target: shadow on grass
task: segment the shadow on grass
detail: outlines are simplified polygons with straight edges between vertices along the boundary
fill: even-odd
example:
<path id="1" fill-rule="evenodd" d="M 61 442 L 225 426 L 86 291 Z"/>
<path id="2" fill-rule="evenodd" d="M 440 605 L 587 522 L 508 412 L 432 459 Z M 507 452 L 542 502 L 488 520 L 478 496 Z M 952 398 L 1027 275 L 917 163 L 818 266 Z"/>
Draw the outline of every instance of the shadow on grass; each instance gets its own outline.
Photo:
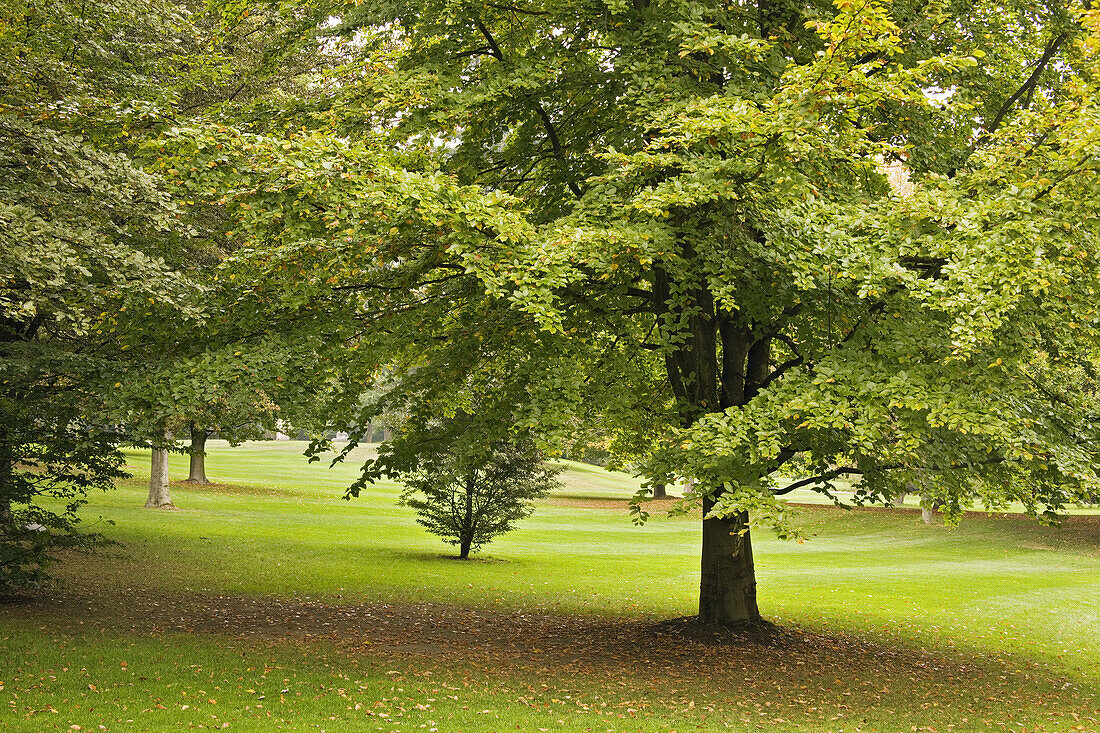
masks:
<path id="1" fill-rule="evenodd" d="M 1097 717 L 1098 693 L 1093 680 L 1072 678 L 1035 660 L 942 648 L 922 648 L 904 640 L 892 645 L 868 637 L 799 627 L 770 627 L 767 634 L 701 626 L 689 619 L 643 621 L 423 603 L 335 604 L 309 600 L 226 596 L 168 596 L 139 592 L 103 596 L 57 591 L 5 607 L 5 613 L 77 637 L 94 628 L 109 634 L 161 636 L 170 645 L 173 633 L 199 634 L 215 640 L 246 639 L 252 647 L 279 646 L 341 659 L 350 667 L 391 669 L 409 679 L 429 675 L 487 689 L 526 686 L 542 705 L 581 695 L 609 703 L 608 713 L 628 717 L 688 713 L 693 716 L 719 715 L 778 728 L 790 723 L 828 731 L 853 722 L 867 730 L 901 730 L 893 725 L 978 729 L 1012 721 L 1047 730 L 1091 726 Z"/>

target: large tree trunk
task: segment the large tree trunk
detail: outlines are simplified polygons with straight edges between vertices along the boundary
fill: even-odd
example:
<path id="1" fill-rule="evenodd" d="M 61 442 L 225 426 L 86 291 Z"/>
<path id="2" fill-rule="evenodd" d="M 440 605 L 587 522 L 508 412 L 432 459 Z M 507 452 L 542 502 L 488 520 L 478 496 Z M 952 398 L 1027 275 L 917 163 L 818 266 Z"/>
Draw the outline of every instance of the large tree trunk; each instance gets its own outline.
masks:
<path id="1" fill-rule="evenodd" d="M 702 623 L 733 624 L 755 623 L 761 620 L 757 604 L 755 574 L 746 512 L 737 516 L 723 519 L 711 518 L 703 520 L 701 574 L 699 606 L 699 618 Z M 704 517 L 715 503 L 709 499 L 703 499 Z"/>
<path id="2" fill-rule="evenodd" d="M 208 484 L 208 480 L 205 471 L 205 446 L 209 433 L 205 428 L 197 427 L 192 423 L 190 430 L 191 436 L 189 470 L 189 476 L 186 482 L 202 485 Z"/>
<path id="3" fill-rule="evenodd" d="M 651 486 L 652 494 L 652 498 L 657 499 L 667 498 L 666 484 L 662 483 L 656 483 Z"/>
<path id="4" fill-rule="evenodd" d="M 156 508 L 171 509 L 175 508 L 170 498 L 169 487 L 168 450 L 161 448 L 154 448 L 152 452 L 151 472 L 148 497 L 145 508 Z"/>

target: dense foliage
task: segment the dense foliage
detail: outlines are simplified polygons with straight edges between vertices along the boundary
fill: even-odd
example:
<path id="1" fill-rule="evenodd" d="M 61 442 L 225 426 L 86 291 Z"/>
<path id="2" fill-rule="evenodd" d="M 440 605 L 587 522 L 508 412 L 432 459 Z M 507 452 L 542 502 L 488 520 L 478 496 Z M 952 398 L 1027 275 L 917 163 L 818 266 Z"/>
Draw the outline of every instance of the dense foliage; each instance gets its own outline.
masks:
<path id="1" fill-rule="evenodd" d="M 882 501 L 918 487 L 955 519 L 972 499 L 992 507 L 1020 501 L 1032 514 L 1055 513 L 1096 486 L 1097 454 L 1090 390 L 1072 375 L 1089 370 L 1097 333 L 1100 112 L 1096 77 L 1100 15 L 1088 4 L 838 0 L 834 3 L 596 1 L 487 3 L 430 0 L 322 8 L 333 53 L 347 61 L 298 127 L 277 135 L 242 127 L 182 130 L 177 144 L 198 162 L 186 185 L 232 201 L 246 247 L 235 261 L 239 273 L 288 302 L 324 303 L 361 355 L 357 377 L 380 375 L 415 416 L 443 413 L 494 384 L 493 421 L 560 445 L 580 416 L 597 415 L 615 431 L 615 452 L 643 461 L 653 482 L 692 476 L 705 512 L 701 615 L 717 622 L 757 618 L 748 519 L 796 535 L 780 496 L 797 485 L 829 492 L 836 477 L 859 475 L 858 501 Z"/>
<path id="2" fill-rule="evenodd" d="M 0 11 L 0 211 L 0 588 L 40 582 L 54 550 L 97 543 L 99 536 L 77 534 L 75 512 L 89 488 L 108 488 L 121 473 L 121 457 L 114 448 L 120 438 L 96 410 L 116 365 L 130 357 L 108 321 L 116 314 L 149 310 L 154 302 L 166 312 L 181 312 L 184 279 L 164 264 L 177 230 L 170 196 L 126 154 L 118 140 L 155 108 L 164 92 L 157 84 L 176 45 L 179 17 L 172 10 L 155 4 L 97 5 L 82 12 L 80 4 L 63 2 L 32 3 L 4 0 Z"/>
<path id="3" fill-rule="evenodd" d="M 1100 11 L 1079 2 L 609 0 L 497 3 L 411 2 L 284 4 L 270 10 L 301 33 L 266 35 L 264 52 L 247 56 L 258 69 L 312 47 L 318 73 L 165 127 L 150 161 L 192 221 L 204 221 L 227 255 L 213 281 L 233 284 L 219 335 L 272 344 L 313 338 L 318 364 L 344 369 L 345 408 L 331 413 L 334 424 L 366 424 L 377 413 L 400 404 L 412 432 L 478 402 L 482 443 L 532 432 L 545 448 L 568 445 L 581 425 L 606 425 L 615 455 L 639 462 L 655 484 L 690 476 L 705 511 L 700 615 L 719 622 L 758 618 L 748 527 L 750 520 L 796 536 L 781 496 L 797 485 L 830 492 L 834 479 L 860 475 L 857 501 L 883 501 L 917 487 L 953 519 L 973 499 L 994 508 L 1018 501 L 1032 514 L 1049 516 L 1096 490 L 1098 458 L 1091 384 L 1098 322 L 1100 215 Z M 132 239 L 141 228 L 77 204 L 94 230 Z M 394 443 L 392 461 L 414 460 L 419 442 Z M 226 18 L 247 18 L 235 4 L 224 8 Z"/>
<path id="4" fill-rule="evenodd" d="M 40 582 L 53 550 L 97 543 L 99 536 L 78 533 L 76 512 L 87 490 L 109 488 L 121 474 L 120 442 L 164 441 L 165 432 L 190 417 L 218 425 L 228 436 L 254 434 L 253 423 L 273 423 L 282 403 L 313 403 L 326 376 L 305 340 L 286 333 L 274 337 L 244 318 L 230 319 L 237 288 L 219 283 L 213 273 L 225 251 L 224 216 L 213 204 L 197 210 L 147 167 L 160 150 L 155 140 L 168 125 L 238 98 L 257 99 L 283 78 L 265 66 L 270 60 L 254 44 L 269 41 L 295 22 L 269 12 L 256 28 L 246 7 L 226 10 L 144 0 L 134 3 L 1 0 L 0 5 L 0 231 L 0 587 Z"/>

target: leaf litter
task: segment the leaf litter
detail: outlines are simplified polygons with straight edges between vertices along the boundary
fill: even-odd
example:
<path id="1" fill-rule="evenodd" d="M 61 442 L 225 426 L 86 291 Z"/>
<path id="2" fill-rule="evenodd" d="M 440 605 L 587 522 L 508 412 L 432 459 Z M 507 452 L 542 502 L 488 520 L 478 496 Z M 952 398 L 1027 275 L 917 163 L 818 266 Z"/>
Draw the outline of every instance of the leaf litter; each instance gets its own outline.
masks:
<path id="1" fill-rule="evenodd" d="M 328 654 L 351 666 L 385 670 L 395 682 L 423 679 L 506 695 L 508 702 L 543 711 L 597 716 L 603 719 L 689 719 L 697 724 L 720 720 L 769 729 L 892 730 L 899 720 L 911 721 L 913 730 L 1095 730 L 1100 728 L 1100 696 L 1090 680 L 1072 679 L 1033 660 L 887 642 L 857 635 L 791 626 L 748 630 L 701 626 L 691 618 L 660 621 L 501 610 L 428 603 L 342 604 L 309 599 L 208 595 L 169 596 L 137 591 L 111 599 L 88 590 L 51 593 L 6 609 L 31 618 L 84 619 L 83 627 L 124 628 L 143 634 L 199 633 L 234 639 L 257 647 L 290 645 L 310 654 Z"/>

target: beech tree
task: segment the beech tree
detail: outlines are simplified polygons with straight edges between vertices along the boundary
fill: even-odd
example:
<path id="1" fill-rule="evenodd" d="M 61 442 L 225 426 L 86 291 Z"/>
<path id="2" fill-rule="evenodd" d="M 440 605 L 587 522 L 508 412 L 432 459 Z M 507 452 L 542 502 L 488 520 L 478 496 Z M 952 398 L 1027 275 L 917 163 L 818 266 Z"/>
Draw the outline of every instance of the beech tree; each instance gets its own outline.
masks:
<path id="1" fill-rule="evenodd" d="M 228 200 L 244 245 L 228 266 L 258 294 L 323 310 L 334 342 L 354 350 L 352 382 L 384 371 L 395 396 L 423 415 L 452 409 L 483 374 L 499 380 L 493 420 L 559 445 L 576 416 L 594 412 L 614 428 L 614 452 L 640 459 L 654 485 L 690 476 L 704 512 L 699 615 L 704 622 L 749 623 L 759 620 L 749 527 L 761 523 L 788 537 L 798 535 L 781 496 L 801 486 L 829 493 L 836 477 L 861 476 L 856 500 L 886 502 L 918 482 L 952 522 L 972 500 L 993 508 L 1020 501 L 1032 515 L 1051 517 L 1097 486 L 1097 437 L 1088 395 L 1064 375 L 1087 367 L 1097 336 L 1100 154 L 1100 15 L 1089 2 L 770 2 L 580 0 L 485 3 L 431 0 L 319 8 L 314 18 L 346 63 L 298 126 L 277 134 L 236 123 L 177 129 L 174 153 L 192 167 L 176 176 L 186 192 Z M 910 184 L 903 196 L 889 186 L 900 170 Z"/>

